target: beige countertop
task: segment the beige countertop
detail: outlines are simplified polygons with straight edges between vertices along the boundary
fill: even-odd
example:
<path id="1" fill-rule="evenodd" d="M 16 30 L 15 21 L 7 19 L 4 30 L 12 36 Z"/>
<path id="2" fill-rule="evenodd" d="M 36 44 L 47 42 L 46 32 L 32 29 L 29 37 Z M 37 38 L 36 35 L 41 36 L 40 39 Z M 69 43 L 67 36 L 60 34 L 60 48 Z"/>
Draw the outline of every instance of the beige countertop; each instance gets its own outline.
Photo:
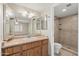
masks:
<path id="1" fill-rule="evenodd" d="M 44 36 L 38 36 L 36 37 L 32 37 L 28 38 L 26 37 L 22 38 L 12 39 L 13 40 L 6 42 L 6 40 L 3 44 L 2 48 L 4 48 L 14 46 L 21 44 L 28 43 L 40 40 L 48 39 L 48 37 Z"/>

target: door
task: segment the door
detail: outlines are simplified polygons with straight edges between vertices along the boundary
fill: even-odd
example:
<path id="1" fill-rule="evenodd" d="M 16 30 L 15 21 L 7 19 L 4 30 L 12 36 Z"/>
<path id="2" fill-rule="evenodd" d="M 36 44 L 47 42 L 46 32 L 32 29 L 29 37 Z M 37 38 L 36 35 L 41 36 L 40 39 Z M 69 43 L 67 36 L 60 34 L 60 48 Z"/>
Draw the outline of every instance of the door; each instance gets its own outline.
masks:
<path id="1" fill-rule="evenodd" d="M 33 52 L 33 56 L 41 56 L 41 46 L 37 47 L 36 47 L 32 50 Z"/>
<path id="2" fill-rule="evenodd" d="M 42 56 L 48 56 L 48 44 L 44 44 L 42 47 Z"/>

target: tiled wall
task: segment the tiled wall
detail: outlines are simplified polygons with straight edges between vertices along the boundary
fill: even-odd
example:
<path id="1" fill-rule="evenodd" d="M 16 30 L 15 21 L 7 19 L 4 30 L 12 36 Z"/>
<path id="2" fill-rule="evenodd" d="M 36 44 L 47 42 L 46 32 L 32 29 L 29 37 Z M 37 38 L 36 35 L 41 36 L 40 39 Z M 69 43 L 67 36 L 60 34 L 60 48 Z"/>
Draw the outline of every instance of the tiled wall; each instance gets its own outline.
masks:
<path id="1" fill-rule="evenodd" d="M 57 26 L 59 27 L 54 30 L 56 31 L 55 32 L 55 33 L 59 33 L 57 34 L 55 34 L 55 38 L 57 41 L 58 42 L 59 42 L 66 47 L 70 49 L 72 49 L 76 51 L 77 51 L 77 49 L 78 43 L 77 45 L 78 41 L 78 26 L 77 28 L 78 24 L 78 15 L 72 15 L 74 16 L 70 16 L 62 18 L 59 20 L 59 24 L 60 24 L 62 25 L 58 25 L 60 26 L 56 25 L 56 28 Z M 57 31 L 58 28 L 59 28 L 60 29 L 62 30 Z M 59 37 L 58 39 L 58 34 L 59 36 Z M 57 21 L 58 21 L 58 20 L 57 19 Z M 56 23 L 56 22 L 55 21 L 55 23 Z"/>
<path id="2" fill-rule="evenodd" d="M 55 18 L 54 25 L 54 40 L 55 42 L 59 42 L 59 19 Z"/>

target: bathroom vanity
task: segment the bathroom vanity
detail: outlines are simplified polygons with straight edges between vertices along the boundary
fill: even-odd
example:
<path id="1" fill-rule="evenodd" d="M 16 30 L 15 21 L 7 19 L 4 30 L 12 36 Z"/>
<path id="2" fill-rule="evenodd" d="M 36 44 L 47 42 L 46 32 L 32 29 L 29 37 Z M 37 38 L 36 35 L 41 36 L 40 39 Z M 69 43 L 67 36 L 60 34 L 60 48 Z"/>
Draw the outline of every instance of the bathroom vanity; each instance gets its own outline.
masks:
<path id="1" fill-rule="evenodd" d="M 5 56 L 48 56 L 48 37 L 46 37 L 47 35 L 47 24 L 46 15 L 42 15 L 41 17 L 41 13 L 38 12 L 28 8 L 22 7 L 18 6 L 20 5 L 10 4 L 5 4 L 4 6 L 6 7 L 4 11 L 5 11 L 4 14 L 5 12 L 4 17 L 5 15 L 4 20 L 4 27 L 3 25 L 4 29 L 3 37 L 4 39 L 3 38 L 2 49 L 2 55 Z M 33 16 L 32 16 L 29 18 L 30 13 L 36 14 Z M 24 17 L 23 13 L 24 15 L 26 11 L 28 15 L 25 15 Z M 8 13 L 12 13 L 14 15 L 9 15 Z M 7 10 L 13 11 L 15 12 L 10 12 Z M 19 11 L 22 11 L 22 13 L 17 12 Z M 8 17 L 6 16 L 7 14 L 8 16 Z"/>
<path id="2" fill-rule="evenodd" d="M 48 37 L 41 36 L 36 36 L 38 37 L 25 38 L 21 38 L 13 39 L 10 41 L 6 42 L 5 41 L 3 46 L 2 49 L 2 55 L 5 56 L 48 56 Z"/>

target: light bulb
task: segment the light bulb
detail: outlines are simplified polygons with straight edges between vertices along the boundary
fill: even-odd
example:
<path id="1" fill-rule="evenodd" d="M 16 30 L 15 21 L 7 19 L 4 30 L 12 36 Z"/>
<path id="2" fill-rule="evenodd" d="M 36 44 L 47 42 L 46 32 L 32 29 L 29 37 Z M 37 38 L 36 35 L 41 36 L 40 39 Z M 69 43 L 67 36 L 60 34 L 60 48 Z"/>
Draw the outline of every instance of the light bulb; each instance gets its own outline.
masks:
<path id="1" fill-rule="evenodd" d="M 63 12 L 67 11 L 67 9 L 62 9 Z"/>
<path id="2" fill-rule="evenodd" d="M 28 17 L 31 18 L 34 16 L 34 13 L 30 13 Z"/>
<path id="3" fill-rule="evenodd" d="M 17 20 L 15 23 L 16 24 L 18 24 Z"/>
<path id="4" fill-rule="evenodd" d="M 22 17 L 23 15 L 25 17 L 28 13 L 26 11 L 22 13 Z"/>

